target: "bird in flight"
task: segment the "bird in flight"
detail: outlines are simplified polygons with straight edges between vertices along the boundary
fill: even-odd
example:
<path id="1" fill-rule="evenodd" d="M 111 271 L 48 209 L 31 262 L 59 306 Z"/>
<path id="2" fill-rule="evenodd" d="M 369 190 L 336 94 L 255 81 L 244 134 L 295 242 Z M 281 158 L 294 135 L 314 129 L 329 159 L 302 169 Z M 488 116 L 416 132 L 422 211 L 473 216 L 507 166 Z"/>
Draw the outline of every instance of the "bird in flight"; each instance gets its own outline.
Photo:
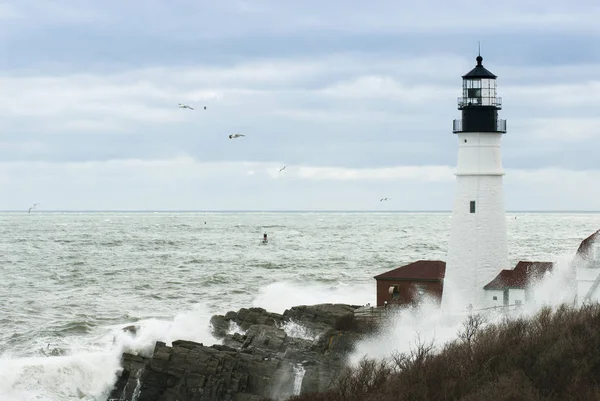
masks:
<path id="1" fill-rule="evenodd" d="M 194 110 L 194 108 L 188 105 L 183 104 L 179 103 L 179 108 L 184 108 L 182 109 L 188 108 L 186 109 Z M 206 107 L 205 108 L 206 110 Z"/>
<path id="2" fill-rule="evenodd" d="M 32 210 L 36 208 L 36 206 L 40 204 L 41 203 L 37 203 L 33 204 L 30 208 L 29 206 L 28 213 L 31 213 Z"/>
<path id="3" fill-rule="evenodd" d="M 279 169 L 279 172 L 281 172 L 286 169 L 287 166 L 283 166 L 283 167 Z"/>
<path id="4" fill-rule="evenodd" d="M 389 198 L 385 197 L 387 198 L 382 198 L 381 197 L 380 202 L 385 201 L 391 200 L 391 198 Z"/>
<path id="5" fill-rule="evenodd" d="M 241 134 L 230 134 L 229 137 L 229 139 L 233 139 L 241 137 L 245 137 L 245 135 Z"/>
<path id="6" fill-rule="evenodd" d="M 207 106 L 202 107 L 205 109 L 203 110 L 207 110 Z"/>

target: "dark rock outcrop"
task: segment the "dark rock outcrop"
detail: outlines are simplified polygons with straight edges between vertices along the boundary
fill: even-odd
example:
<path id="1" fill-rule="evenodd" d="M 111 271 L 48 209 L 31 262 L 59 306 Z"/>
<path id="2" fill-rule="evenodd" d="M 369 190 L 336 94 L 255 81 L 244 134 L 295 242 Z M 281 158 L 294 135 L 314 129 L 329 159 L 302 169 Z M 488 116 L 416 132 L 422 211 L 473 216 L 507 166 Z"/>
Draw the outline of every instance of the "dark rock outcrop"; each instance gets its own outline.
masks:
<path id="1" fill-rule="evenodd" d="M 243 308 L 238 311 L 211 317 L 211 324 L 214 336 L 222 341 L 222 345 L 206 346 L 202 344 L 183 340 L 174 341 L 170 347 L 163 342 L 157 342 L 151 359 L 124 353 L 122 359 L 123 370 L 109 399 L 147 401 L 256 401 L 268 399 L 283 400 L 294 394 L 305 391 L 323 391 L 330 387 L 335 376 L 344 365 L 346 356 L 361 335 L 358 330 L 348 330 L 348 322 L 354 319 L 355 306 L 339 304 L 322 304 L 310 306 L 297 306 L 285 311 L 283 315 L 269 312 L 261 308 Z M 283 326 L 292 322 L 316 336 L 309 339 L 287 334 Z M 231 333 L 232 325 L 240 327 L 237 332 Z M 347 330 L 338 330 L 342 326 Z"/>

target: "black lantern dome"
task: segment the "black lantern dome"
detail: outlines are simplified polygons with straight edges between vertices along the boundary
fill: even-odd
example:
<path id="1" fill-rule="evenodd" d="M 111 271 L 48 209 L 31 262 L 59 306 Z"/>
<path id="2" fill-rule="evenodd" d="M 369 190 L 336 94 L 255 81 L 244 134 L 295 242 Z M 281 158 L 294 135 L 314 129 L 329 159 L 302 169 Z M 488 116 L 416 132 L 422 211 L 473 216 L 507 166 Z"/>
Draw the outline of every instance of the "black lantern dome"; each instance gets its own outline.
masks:
<path id="1" fill-rule="evenodd" d="M 506 133 L 506 120 L 498 120 L 498 112 L 502 107 L 502 99 L 496 96 L 496 80 L 497 76 L 492 73 L 483 66 L 483 58 L 479 54 L 476 59 L 477 64 L 473 69 L 466 74 L 462 76 L 463 81 L 462 96 L 458 98 L 458 109 L 462 111 L 462 120 L 454 120 L 453 125 L 453 133 L 466 132 L 481 132 Z"/>

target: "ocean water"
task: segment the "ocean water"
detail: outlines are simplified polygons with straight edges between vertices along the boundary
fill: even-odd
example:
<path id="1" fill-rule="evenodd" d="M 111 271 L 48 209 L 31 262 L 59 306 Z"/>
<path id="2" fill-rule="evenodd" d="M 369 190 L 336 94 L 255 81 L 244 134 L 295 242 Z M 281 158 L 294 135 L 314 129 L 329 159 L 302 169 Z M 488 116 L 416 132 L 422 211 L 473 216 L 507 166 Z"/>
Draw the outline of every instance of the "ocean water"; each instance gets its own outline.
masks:
<path id="1" fill-rule="evenodd" d="M 126 350 L 149 354 L 157 340 L 170 342 L 179 338 L 215 344 L 207 326 L 211 315 L 257 305 L 279 314 L 293 305 L 332 302 L 358 304 L 375 303 L 375 275 L 416 259 L 445 259 L 451 213 L 238 213 L 114 212 L 72 213 L 34 212 L 30 214 L 11 212 L 0 215 L 0 401 L 50 400 L 104 400 L 116 378 L 121 353 Z M 507 213 L 510 258 L 513 265 L 519 260 L 553 261 L 574 254 L 581 240 L 600 228 L 600 213 Z M 135 337 L 121 329 L 132 324 L 140 327 Z M 269 233 L 269 244 L 261 244 L 263 232 Z"/>

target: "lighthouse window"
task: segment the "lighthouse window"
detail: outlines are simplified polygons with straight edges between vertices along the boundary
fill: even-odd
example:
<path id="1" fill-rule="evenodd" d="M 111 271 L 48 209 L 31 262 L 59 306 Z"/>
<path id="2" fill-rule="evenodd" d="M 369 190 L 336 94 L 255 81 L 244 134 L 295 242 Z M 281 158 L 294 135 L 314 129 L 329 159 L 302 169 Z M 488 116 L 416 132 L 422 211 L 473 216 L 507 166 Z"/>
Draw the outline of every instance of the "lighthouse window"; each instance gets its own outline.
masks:
<path id="1" fill-rule="evenodd" d="M 476 208 L 476 204 L 475 201 L 470 201 L 470 213 L 475 213 Z"/>

